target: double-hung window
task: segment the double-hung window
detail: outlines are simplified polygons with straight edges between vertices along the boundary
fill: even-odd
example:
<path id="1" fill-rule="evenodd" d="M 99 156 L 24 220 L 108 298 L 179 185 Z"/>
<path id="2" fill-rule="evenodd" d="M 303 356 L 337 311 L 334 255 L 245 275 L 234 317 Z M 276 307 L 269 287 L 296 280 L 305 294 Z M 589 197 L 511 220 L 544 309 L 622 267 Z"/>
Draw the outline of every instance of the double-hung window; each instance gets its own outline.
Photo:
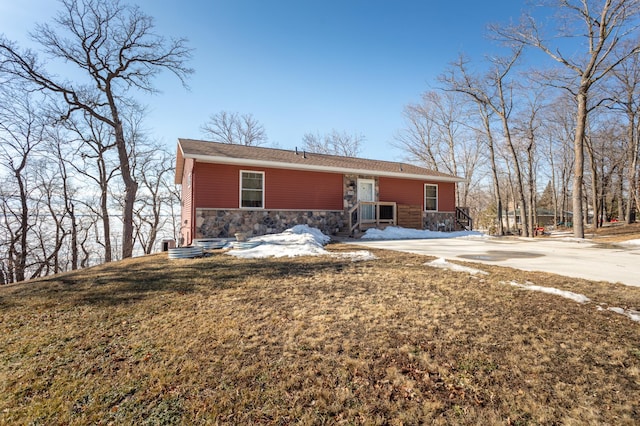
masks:
<path id="1" fill-rule="evenodd" d="M 250 171 L 240 171 L 240 208 L 264 208 L 264 172 Z"/>
<path id="2" fill-rule="evenodd" d="M 425 184 L 425 200 L 424 205 L 426 211 L 437 211 L 438 207 L 438 186 L 434 184 Z"/>

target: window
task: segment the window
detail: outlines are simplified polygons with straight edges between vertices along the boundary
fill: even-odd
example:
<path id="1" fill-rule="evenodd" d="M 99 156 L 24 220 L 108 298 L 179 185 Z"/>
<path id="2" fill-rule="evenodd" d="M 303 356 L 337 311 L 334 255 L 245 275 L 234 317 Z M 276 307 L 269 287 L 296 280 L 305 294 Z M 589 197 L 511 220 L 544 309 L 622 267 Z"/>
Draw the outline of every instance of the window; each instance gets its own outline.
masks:
<path id="1" fill-rule="evenodd" d="M 240 208 L 264 208 L 264 172 L 242 171 L 240 173 Z"/>
<path id="2" fill-rule="evenodd" d="M 437 211 L 438 203 L 438 186 L 433 184 L 425 184 L 425 211 Z"/>

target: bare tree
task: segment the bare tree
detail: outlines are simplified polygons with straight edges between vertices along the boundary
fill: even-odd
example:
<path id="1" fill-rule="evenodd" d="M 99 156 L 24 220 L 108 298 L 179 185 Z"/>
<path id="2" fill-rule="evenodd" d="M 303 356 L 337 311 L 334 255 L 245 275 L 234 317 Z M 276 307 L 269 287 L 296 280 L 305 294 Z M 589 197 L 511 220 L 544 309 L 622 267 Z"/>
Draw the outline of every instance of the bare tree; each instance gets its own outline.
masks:
<path id="1" fill-rule="evenodd" d="M 56 174 L 60 176 L 61 191 L 64 202 L 64 209 L 65 215 L 69 218 L 70 222 L 71 266 L 72 271 L 78 269 L 79 263 L 79 252 L 78 237 L 79 227 L 78 218 L 76 214 L 77 201 L 75 200 L 76 190 L 72 183 L 70 172 L 70 168 L 68 165 L 68 161 L 63 153 L 63 147 L 65 140 L 58 128 L 52 130 L 49 134 L 51 141 L 49 148 L 51 153 L 54 153 L 51 157 L 52 163 L 55 164 Z"/>
<path id="2" fill-rule="evenodd" d="M 590 179 L 590 185 L 584 185 L 591 190 L 590 196 L 593 213 L 593 220 L 592 225 L 594 229 L 603 225 L 604 220 L 612 218 L 613 210 L 612 202 L 615 192 L 614 181 L 618 173 L 618 170 L 622 168 L 625 162 L 626 153 L 623 146 L 625 127 L 620 121 L 620 114 L 603 113 L 596 116 L 594 113 L 589 121 L 589 130 L 586 135 L 585 145 L 590 167 L 587 174 Z"/>
<path id="3" fill-rule="evenodd" d="M 627 120 L 626 127 L 626 143 L 625 152 L 627 153 L 626 176 L 628 191 L 627 190 L 626 208 L 624 212 L 624 219 L 627 224 L 632 223 L 632 213 L 640 204 L 638 197 L 638 165 L 640 154 L 640 55 L 633 55 L 620 64 L 619 68 L 613 71 L 614 89 L 617 108 L 621 110 Z"/>
<path id="4" fill-rule="evenodd" d="M 180 200 L 175 198 L 175 192 L 169 191 L 169 183 L 173 177 L 172 173 L 174 169 L 174 156 L 161 148 L 151 146 L 148 154 L 142 156 L 142 160 L 138 165 L 137 172 L 138 178 L 141 183 L 140 194 L 137 201 L 135 210 L 136 224 L 136 239 L 142 248 L 145 254 L 150 254 L 155 246 L 160 231 L 172 216 L 166 213 L 174 203 Z"/>
<path id="5" fill-rule="evenodd" d="M 640 10 L 640 0 L 559 0 L 547 3 L 557 8 L 557 30 L 553 33 L 547 35 L 532 15 L 525 15 L 521 25 L 501 27 L 495 25 L 492 30 L 500 37 L 509 41 L 536 48 L 563 66 L 568 73 L 560 75 L 556 73 L 545 76 L 554 85 L 570 91 L 577 101 L 574 146 L 575 163 L 573 187 L 573 228 L 575 237 L 584 238 L 583 195 L 584 149 L 588 113 L 594 108 L 590 103 L 591 89 L 627 58 L 640 52 L 640 42 L 636 40 Z M 572 47 L 571 52 L 565 51 L 559 39 L 577 37 L 584 40 L 585 51 L 579 55 Z M 628 39 L 635 39 L 634 43 L 624 44 Z"/>
<path id="6" fill-rule="evenodd" d="M 423 94 L 423 102 L 419 104 L 409 104 L 403 109 L 404 127 L 395 135 L 395 146 L 403 150 L 406 154 L 408 160 L 418 162 L 437 172 L 444 165 L 436 155 L 438 143 L 437 127 L 432 117 L 431 109 L 435 105 L 428 103 Z"/>
<path id="7" fill-rule="evenodd" d="M 497 235 L 504 235 L 504 227 L 502 214 L 503 212 L 503 205 L 498 174 L 498 168 L 496 158 L 496 144 L 491 124 L 492 112 L 484 98 L 472 97 L 476 104 L 481 123 L 478 133 L 484 135 L 484 140 L 488 149 L 488 155 L 491 169 L 491 173 L 493 185 L 493 189 L 495 194 L 495 204 L 497 216 Z"/>
<path id="8" fill-rule="evenodd" d="M 70 232 L 67 222 L 67 213 L 64 205 L 65 201 L 63 192 L 64 184 L 55 163 L 46 158 L 38 161 L 35 168 L 36 181 L 42 202 L 38 210 L 43 210 L 39 215 L 39 219 L 32 235 L 37 244 L 30 248 L 30 257 L 34 259 L 30 278 L 38 277 L 61 272 L 66 269 L 66 261 L 61 260 L 61 250 L 66 239 Z"/>
<path id="9" fill-rule="evenodd" d="M 542 132 L 544 139 L 548 141 L 546 153 L 548 153 L 547 160 L 555 194 L 555 209 L 556 223 L 560 222 L 564 224 L 570 221 L 567 213 L 570 209 L 572 171 L 574 167 L 573 144 L 575 132 L 575 115 L 570 112 L 575 109 L 575 98 L 571 97 L 569 92 L 563 91 L 543 110 L 543 117 L 541 121 L 543 125 Z"/>
<path id="10" fill-rule="evenodd" d="M 365 140 L 364 134 L 351 134 L 344 131 L 340 132 L 334 129 L 330 133 L 323 135 L 316 133 L 307 133 L 303 135 L 303 145 L 302 147 L 305 151 L 324 154 L 335 155 L 350 157 L 355 157 L 360 153 L 361 145 Z"/>
<path id="11" fill-rule="evenodd" d="M 44 128 L 30 96 L 25 96 L 21 86 L 3 85 L 0 91 L 0 169 L 0 174 L 8 174 L 8 180 L 2 184 L 2 219 L 7 235 L 6 249 L 7 257 L 5 261 L 9 272 L 8 282 L 24 281 L 26 277 L 28 265 L 30 235 L 35 222 L 34 206 L 30 201 L 36 188 L 31 164 L 37 160 L 38 151 L 44 140 Z"/>
<path id="12" fill-rule="evenodd" d="M 536 212 L 537 190 L 536 171 L 539 157 L 537 152 L 539 135 L 541 126 L 541 120 L 540 116 L 544 106 L 542 103 L 544 92 L 536 87 L 531 87 L 526 90 L 527 95 L 522 101 L 523 106 L 517 119 L 515 125 L 515 131 L 522 143 L 522 151 L 527 152 L 523 159 L 526 167 L 527 191 L 527 209 L 526 213 L 528 218 L 529 231 L 529 235 L 535 236 L 534 226 L 536 226 L 537 216 Z M 523 210 L 522 214 L 526 214 Z"/>
<path id="13" fill-rule="evenodd" d="M 395 145 L 404 150 L 409 161 L 418 162 L 433 170 L 466 177 L 467 182 L 459 183 L 456 193 L 456 206 L 467 206 L 467 200 L 469 192 L 469 185 L 475 183 L 474 174 L 480 158 L 480 141 L 477 136 L 475 128 L 469 124 L 470 118 L 465 103 L 468 103 L 466 98 L 462 99 L 462 94 L 455 92 L 445 92 L 429 91 L 422 94 L 422 102 L 418 104 L 411 104 L 404 108 L 404 114 L 406 127 L 397 134 Z"/>
<path id="14" fill-rule="evenodd" d="M 462 57 L 454 64 L 452 69 L 440 78 L 442 82 L 446 84 L 447 89 L 468 95 L 479 105 L 481 114 L 488 117 L 484 110 L 489 109 L 498 117 L 502 126 L 502 135 L 511 154 L 510 162 L 513 166 L 518 192 L 518 198 L 522 211 L 526 210 L 527 203 L 525 195 L 522 170 L 518 153 L 512 136 L 511 121 L 511 116 L 514 107 L 513 100 L 513 88 L 515 83 L 507 79 L 507 75 L 511 72 L 522 52 L 521 48 L 515 48 L 508 58 L 495 58 L 491 60 L 492 66 L 488 74 L 482 79 L 472 76 L 468 71 L 466 62 Z M 521 214 L 524 236 L 529 236 L 528 216 Z M 490 123 L 485 123 L 485 129 L 491 137 Z M 490 141 L 493 150 L 493 137 Z M 499 188 L 495 192 L 499 195 Z M 496 187 L 500 186 L 495 182 Z"/>
<path id="15" fill-rule="evenodd" d="M 265 144 L 268 139 L 264 127 L 250 114 L 241 114 L 233 112 L 221 111 L 209 117 L 209 120 L 200 128 L 206 136 L 216 142 L 249 146 L 257 146 Z"/>
<path id="16" fill-rule="evenodd" d="M 29 50 L 20 51 L 15 44 L 5 39 L 0 39 L 0 64 L 3 71 L 28 81 L 37 88 L 58 96 L 64 101 L 65 109 L 58 113 L 65 120 L 78 111 L 90 115 L 95 119 L 106 124 L 113 130 L 120 166 L 121 177 L 124 183 L 122 257 L 131 257 L 133 248 L 133 209 L 138 185 L 131 170 L 121 111 L 130 100 L 126 94 L 131 88 L 152 94 L 155 90 L 151 81 L 164 69 L 174 74 L 185 84 L 185 78 L 193 71 L 184 65 L 190 54 L 184 39 L 167 41 L 153 32 L 154 26 L 152 18 L 144 14 L 139 8 L 122 4 L 117 0 L 106 2 L 95 0 L 61 0 L 62 10 L 52 21 L 53 27 L 48 24 L 38 25 L 32 35 L 33 40 L 40 45 L 42 52 L 49 57 L 62 60 L 73 65 L 88 78 L 89 83 L 71 82 L 47 72 L 44 63 L 40 62 L 35 53 Z"/>
<path id="17" fill-rule="evenodd" d="M 113 254 L 111 228 L 110 193 L 109 189 L 112 184 L 112 179 L 120 174 L 120 165 L 117 159 L 113 158 L 115 143 L 109 126 L 103 122 L 95 119 L 91 115 L 85 114 L 80 117 L 72 117 L 64 122 L 65 127 L 70 131 L 69 138 L 65 145 L 67 155 L 65 155 L 66 163 L 74 170 L 76 174 L 88 183 L 94 183 L 98 193 L 98 203 L 94 202 L 93 198 L 86 199 L 83 203 L 87 209 L 91 210 L 102 221 L 102 238 L 97 239 L 97 243 L 104 248 L 104 262 L 111 262 Z"/>

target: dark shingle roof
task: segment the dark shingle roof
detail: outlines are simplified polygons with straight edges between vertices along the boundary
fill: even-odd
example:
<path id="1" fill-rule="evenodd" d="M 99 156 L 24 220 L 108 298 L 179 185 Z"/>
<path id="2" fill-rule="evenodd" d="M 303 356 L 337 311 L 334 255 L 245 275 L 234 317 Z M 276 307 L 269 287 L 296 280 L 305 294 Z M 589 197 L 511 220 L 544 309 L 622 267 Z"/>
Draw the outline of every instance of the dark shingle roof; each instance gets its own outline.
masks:
<path id="1" fill-rule="evenodd" d="M 437 181 L 457 182 L 465 179 L 405 163 L 321 154 L 289 150 L 228 144 L 188 139 L 179 139 L 176 169 L 176 183 L 181 183 L 183 164 L 184 158 L 193 158 L 199 161 L 214 163 L 235 164 L 279 168 L 361 174 L 418 179 L 427 179 Z"/>

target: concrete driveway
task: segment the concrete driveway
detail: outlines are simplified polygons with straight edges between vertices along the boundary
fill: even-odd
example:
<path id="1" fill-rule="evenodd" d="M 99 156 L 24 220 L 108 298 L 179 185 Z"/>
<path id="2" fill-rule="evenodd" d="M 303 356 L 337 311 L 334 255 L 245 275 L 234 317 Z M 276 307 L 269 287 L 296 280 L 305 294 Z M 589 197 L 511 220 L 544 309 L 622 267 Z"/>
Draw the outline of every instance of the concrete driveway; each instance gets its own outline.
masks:
<path id="1" fill-rule="evenodd" d="M 506 238 L 463 238 L 408 240 L 360 240 L 348 243 L 372 248 L 387 249 L 450 259 L 491 264 L 524 270 L 548 272 L 567 276 L 599 281 L 618 282 L 631 286 L 640 286 L 640 246 L 632 246 L 628 247 L 598 244 L 588 240 L 581 241 L 546 238 L 530 239 Z"/>

